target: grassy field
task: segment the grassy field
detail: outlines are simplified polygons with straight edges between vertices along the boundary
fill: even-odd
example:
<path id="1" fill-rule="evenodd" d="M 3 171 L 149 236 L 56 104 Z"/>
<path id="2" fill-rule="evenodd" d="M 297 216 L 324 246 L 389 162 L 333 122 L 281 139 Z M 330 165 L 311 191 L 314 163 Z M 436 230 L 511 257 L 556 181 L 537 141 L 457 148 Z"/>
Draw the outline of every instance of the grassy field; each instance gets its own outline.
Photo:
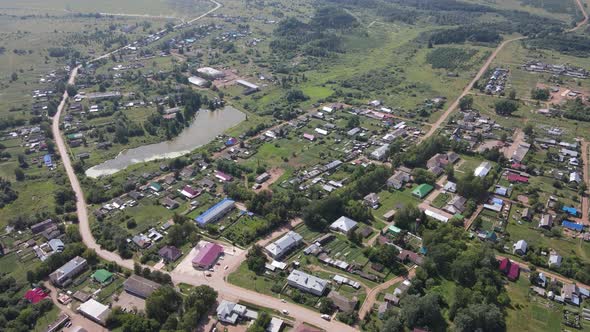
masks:
<path id="1" fill-rule="evenodd" d="M 59 13 L 75 12 L 80 13 L 105 13 L 139 15 L 170 16 L 175 16 L 183 18 L 194 16 L 204 12 L 213 7 L 212 2 L 205 0 L 103 0 L 99 2 L 90 0 L 24 0 L 16 2 L 8 0 L 0 0 L 0 9 L 22 10 L 40 12 L 44 12 L 52 14 Z"/>

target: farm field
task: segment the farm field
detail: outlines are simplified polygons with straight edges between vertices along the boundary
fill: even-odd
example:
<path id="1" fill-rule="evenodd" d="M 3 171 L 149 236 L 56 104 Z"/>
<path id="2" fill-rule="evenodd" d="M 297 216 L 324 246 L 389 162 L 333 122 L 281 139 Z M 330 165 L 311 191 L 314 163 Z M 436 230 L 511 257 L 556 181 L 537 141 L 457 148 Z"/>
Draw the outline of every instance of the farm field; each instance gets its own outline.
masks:
<path id="1" fill-rule="evenodd" d="M 8 0 L 0 0 L 0 10 L 20 10 L 44 12 L 52 14 L 75 13 L 104 13 L 134 15 L 166 16 L 171 17 L 188 18 L 204 12 L 213 7 L 212 2 L 205 0 L 105 0 L 100 2 L 89 0 L 50 0 L 46 1 L 32 0 L 24 0 L 16 2 Z"/>

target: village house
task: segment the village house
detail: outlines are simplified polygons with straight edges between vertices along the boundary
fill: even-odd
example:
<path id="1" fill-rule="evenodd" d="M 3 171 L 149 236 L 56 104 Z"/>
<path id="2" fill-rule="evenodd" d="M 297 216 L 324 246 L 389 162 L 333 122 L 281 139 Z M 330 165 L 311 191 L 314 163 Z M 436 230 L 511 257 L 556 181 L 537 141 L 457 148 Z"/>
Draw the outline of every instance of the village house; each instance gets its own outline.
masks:
<path id="1" fill-rule="evenodd" d="M 285 255 L 294 248 L 300 245 L 303 241 L 303 237 L 294 231 L 290 231 L 282 237 L 266 246 L 265 249 L 274 259 L 279 259 Z"/>
<path id="2" fill-rule="evenodd" d="M 541 228 L 547 229 L 548 230 L 552 228 L 553 224 L 553 216 L 549 214 L 543 214 L 541 217 L 538 227 Z"/>
<path id="3" fill-rule="evenodd" d="M 342 216 L 332 223 L 329 227 L 331 230 L 345 234 L 349 234 L 351 232 L 356 228 L 358 223 L 355 221 L 347 217 L 343 216 Z"/>
<path id="4" fill-rule="evenodd" d="M 216 309 L 216 315 L 218 320 L 224 323 L 229 324 L 235 325 L 239 321 L 243 319 L 247 319 L 254 320 L 258 318 L 258 314 L 255 312 L 246 308 L 245 306 L 231 302 L 223 299 Z"/>
<path id="5" fill-rule="evenodd" d="M 308 292 L 317 296 L 322 296 L 327 288 L 328 284 L 328 281 L 308 274 L 299 270 L 293 270 L 287 279 L 287 283 L 291 286 L 303 291 Z"/>
<path id="6" fill-rule="evenodd" d="M 86 269 L 87 265 L 87 260 L 81 257 L 77 256 L 50 274 L 49 278 L 53 284 L 59 287 L 63 287 L 68 285 L 72 279 Z"/>
<path id="7" fill-rule="evenodd" d="M 524 256 L 526 254 L 527 250 L 527 242 L 523 240 L 518 240 L 513 246 L 513 253 L 516 255 Z"/>
<path id="8" fill-rule="evenodd" d="M 367 195 L 366 195 L 363 200 L 366 206 L 371 207 L 371 208 L 376 209 L 379 207 L 380 201 L 379 196 L 375 193 L 371 193 Z"/>
<path id="9" fill-rule="evenodd" d="M 410 173 L 398 169 L 395 172 L 387 181 L 387 185 L 388 187 L 392 187 L 395 189 L 400 190 L 405 184 L 406 183 L 410 181 Z"/>
<path id="10" fill-rule="evenodd" d="M 166 262 L 173 262 L 177 260 L 182 256 L 182 253 L 177 247 L 168 245 L 163 247 L 158 251 L 158 255 Z"/>

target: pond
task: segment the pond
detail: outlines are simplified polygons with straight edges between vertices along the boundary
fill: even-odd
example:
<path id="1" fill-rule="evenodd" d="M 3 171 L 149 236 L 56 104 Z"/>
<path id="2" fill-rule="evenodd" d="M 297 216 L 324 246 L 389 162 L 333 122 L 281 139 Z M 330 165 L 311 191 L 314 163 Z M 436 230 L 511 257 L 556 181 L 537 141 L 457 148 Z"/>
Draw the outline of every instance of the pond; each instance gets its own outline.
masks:
<path id="1" fill-rule="evenodd" d="M 195 149 L 208 143 L 227 130 L 245 120 L 246 115 L 230 105 L 221 109 L 213 111 L 205 110 L 200 110 L 190 126 L 182 131 L 180 135 L 169 141 L 146 145 L 131 149 L 121 151 L 115 158 L 106 161 L 90 168 L 85 172 L 86 176 L 93 178 L 113 174 L 126 168 L 134 164 L 161 159 L 172 159 L 189 153 Z"/>

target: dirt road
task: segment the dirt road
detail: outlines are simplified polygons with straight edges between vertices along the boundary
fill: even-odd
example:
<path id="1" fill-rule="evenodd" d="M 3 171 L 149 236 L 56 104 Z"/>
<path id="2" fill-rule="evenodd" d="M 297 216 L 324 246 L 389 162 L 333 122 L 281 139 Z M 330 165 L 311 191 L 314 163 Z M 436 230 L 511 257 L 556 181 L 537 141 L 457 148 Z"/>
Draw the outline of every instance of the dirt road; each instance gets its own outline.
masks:
<path id="1" fill-rule="evenodd" d="M 367 296 L 359 311 L 359 317 L 361 321 L 365 318 L 366 314 L 371 311 L 376 301 L 376 299 L 379 293 L 396 284 L 397 283 L 401 282 L 406 279 L 411 279 L 415 276 L 415 271 L 416 265 L 408 270 L 408 275 L 404 277 L 405 276 L 400 276 L 383 283 L 376 287 L 370 290 L 367 294 Z"/>
<path id="2" fill-rule="evenodd" d="M 65 328 L 64 331 L 66 332 L 74 329 L 74 327 L 79 326 L 84 328 L 88 331 L 104 332 L 108 331 L 107 329 L 77 313 L 76 311 L 68 306 L 61 304 L 57 299 L 59 290 L 54 287 L 50 282 L 44 282 L 44 286 L 51 291 L 50 296 L 53 303 L 63 312 L 67 314 L 70 318 L 72 325 L 70 328 Z"/>
<path id="3" fill-rule="evenodd" d="M 461 99 L 468 94 L 473 87 L 476 82 L 480 79 L 487 70 L 495 58 L 502 49 L 508 44 L 515 41 L 524 39 L 527 37 L 516 37 L 502 42 L 493 52 L 469 84 L 465 87 L 463 91 L 434 124 L 432 126 L 428 132 L 419 140 L 423 141 L 432 136 L 447 119 L 452 112 L 457 108 Z"/>
<path id="4" fill-rule="evenodd" d="M 585 9 L 584 5 L 581 0 L 576 0 L 576 2 L 584 17 L 584 18 L 582 21 L 578 22 L 576 26 L 573 28 L 568 30 L 568 32 L 572 32 L 576 31 L 588 23 L 589 17 L 586 10 Z"/>

